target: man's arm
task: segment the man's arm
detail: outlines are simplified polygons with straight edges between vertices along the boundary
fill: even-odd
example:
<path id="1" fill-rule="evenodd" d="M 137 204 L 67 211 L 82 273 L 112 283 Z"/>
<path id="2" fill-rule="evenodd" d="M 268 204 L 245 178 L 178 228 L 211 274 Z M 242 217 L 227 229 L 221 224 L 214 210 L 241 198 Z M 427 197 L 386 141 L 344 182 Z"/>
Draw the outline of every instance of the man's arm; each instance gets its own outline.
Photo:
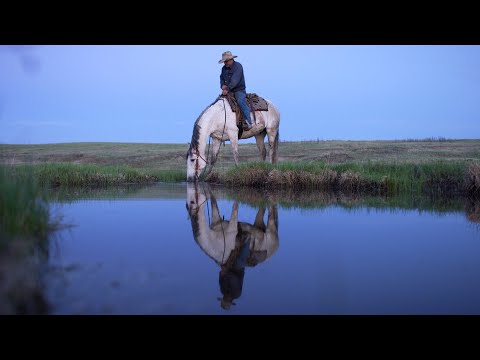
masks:
<path id="1" fill-rule="evenodd" d="M 223 77 L 223 70 L 220 75 L 220 86 L 222 90 L 222 95 L 226 95 L 228 92 L 228 87 L 225 83 L 225 81 Z"/>

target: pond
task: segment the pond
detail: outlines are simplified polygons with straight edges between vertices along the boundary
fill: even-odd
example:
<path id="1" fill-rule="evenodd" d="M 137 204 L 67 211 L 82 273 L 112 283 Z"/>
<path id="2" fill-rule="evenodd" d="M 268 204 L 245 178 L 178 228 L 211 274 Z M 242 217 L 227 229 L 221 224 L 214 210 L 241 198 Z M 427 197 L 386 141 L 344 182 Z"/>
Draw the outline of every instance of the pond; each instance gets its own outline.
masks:
<path id="1" fill-rule="evenodd" d="M 480 314 L 480 206 L 465 199 L 435 199 L 420 197 L 398 198 L 366 198 L 326 193 L 267 192 L 249 189 L 234 190 L 202 184 L 154 184 L 153 185 L 82 192 L 72 190 L 58 194 L 51 211 L 62 215 L 66 227 L 52 235 L 43 283 L 51 314 L 332 314 Z"/>

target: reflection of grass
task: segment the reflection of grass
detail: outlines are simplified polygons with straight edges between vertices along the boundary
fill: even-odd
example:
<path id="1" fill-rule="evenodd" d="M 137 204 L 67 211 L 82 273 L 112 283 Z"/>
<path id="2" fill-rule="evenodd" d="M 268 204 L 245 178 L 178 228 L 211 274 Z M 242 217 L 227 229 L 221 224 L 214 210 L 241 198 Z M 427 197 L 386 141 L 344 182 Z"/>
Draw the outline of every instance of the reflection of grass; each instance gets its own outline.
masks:
<path id="1" fill-rule="evenodd" d="M 351 193 L 333 192 L 324 192 L 312 189 L 308 190 L 282 189 L 263 189 L 241 188 L 237 189 L 213 187 L 214 193 L 254 207 L 266 207 L 277 204 L 280 208 L 295 209 L 320 209 L 332 206 L 337 206 L 347 209 L 354 209 L 366 207 L 388 211 L 411 210 L 440 214 L 456 212 L 465 214 L 466 218 L 471 222 L 480 224 L 480 199 L 457 196 L 434 196 L 422 194 L 402 194 L 391 196 L 374 196 Z"/>
<path id="2" fill-rule="evenodd" d="M 334 205 L 338 205 L 345 208 L 370 207 L 379 208 L 416 209 L 424 211 L 446 212 L 459 211 L 463 211 L 467 200 L 461 197 L 435 197 L 419 194 L 415 195 L 407 194 L 391 196 L 379 196 L 361 195 L 353 193 L 331 192 L 324 192 L 313 189 L 308 190 L 280 189 L 275 189 L 265 190 L 257 189 L 253 190 L 248 188 L 236 189 L 225 188 L 219 192 L 227 197 L 248 204 L 256 206 L 268 206 L 273 204 L 277 204 L 281 207 L 286 208 L 311 209 L 322 208 Z M 214 189 L 215 193 L 219 191 Z"/>
<path id="3" fill-rule="evenodd" d="M 465 206 L 465 210 L 467 215 L 468 220 L 475 223 L 480 224 L 480 201 L 474 201 L 470 199 L 471 200 L 467 202 Z"/>

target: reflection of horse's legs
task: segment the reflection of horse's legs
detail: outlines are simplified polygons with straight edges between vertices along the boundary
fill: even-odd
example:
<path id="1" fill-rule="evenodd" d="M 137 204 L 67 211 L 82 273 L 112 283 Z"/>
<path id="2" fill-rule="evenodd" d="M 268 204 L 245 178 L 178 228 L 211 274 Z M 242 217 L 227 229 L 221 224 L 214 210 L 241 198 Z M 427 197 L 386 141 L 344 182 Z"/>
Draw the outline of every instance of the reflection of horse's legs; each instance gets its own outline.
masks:
<path id="1" fill-rule="evenodd" d="M 211 196 L 211 201 L 212 215 L 212 219 L 211 228 L 222 221 L 219 212 L 218 205 L 216 199 L 212 194 Z"/>
<path id="2" fill-rule="evenodd" d="M 270 207 L 269 208 L 268 215 L 267 226 L 268 228 L 273 230 L 278 231 L 278 211 L 277 206 L 272 206 Z"/>
<path id="3" fill-rule="evenodd" d="M 237 201 L 234 201 L 232 208 L 232 211 L 228 227 L 229 232 L 236 232 L 238 231 L 237 227 L 238 223 L 238 205 Z"/>
<path id="4" fill-rule="evenodd" d="M 264 218 L 265 210 L 267 210 L 263 207 L 261 208 L 259 208 L 258 212 L 257 212 L 254 224 L 254 228 L 255 227 L 263 231 L 267 230 L 266 229 L 266 226 L 264 222 Z"/>
<path id="5" fill-rule="evenodd" d="M 266 150 L 264 142 L 264 139 L 266 135 L 266 130 L 265 130 L 260 133 L 256 135 L 255 135 L 257 147 L 258 147 L 260 153 L 260 157 L 262 161 L 265 161 L 266 157 Z"/>
<path id="6" fill-rule="evenodd" d="M 267 131 L 269 147 L 269 158 L 271 163 L 274 164 L 278 161 L 277 160 L 278 154 L 277 155 L 278 147 L 278 139 L 277 134 L 278 136 L 278 130 L 276 129 L 272 129 L 269 131 Z"/>
<path id="7" fill-rule="evenodd" d="M 231 143 L 234 160 L 236 165 L 239 165 L 238 146 L 238 135 L 237 131 L 229 131 L 228 134 L 229 138 Z"/>
<path id="8" fill-rule="evenodd" d="M 213 167 L 217 159 L 221 143 L 221 140 L 217 139 L 218 138 L 213 138 L 212 150 L 210 159 L 210 163 L 211 167 Z"/>

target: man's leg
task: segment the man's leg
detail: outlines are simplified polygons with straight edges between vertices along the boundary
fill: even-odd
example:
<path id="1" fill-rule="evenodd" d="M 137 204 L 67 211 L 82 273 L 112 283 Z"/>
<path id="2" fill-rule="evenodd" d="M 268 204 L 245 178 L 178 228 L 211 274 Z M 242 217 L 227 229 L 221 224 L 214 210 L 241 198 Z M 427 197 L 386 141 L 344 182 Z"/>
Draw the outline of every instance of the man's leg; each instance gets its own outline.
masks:
<path id="1" fill-rule="evenodd" d="M 252 123 L 250 114 L 250 110 L 246 102 L 246 92 L 240 91 L 236 92 L 235 93 L 235 97 L 244 115 L 249 126 L 252 126 Z"/>

